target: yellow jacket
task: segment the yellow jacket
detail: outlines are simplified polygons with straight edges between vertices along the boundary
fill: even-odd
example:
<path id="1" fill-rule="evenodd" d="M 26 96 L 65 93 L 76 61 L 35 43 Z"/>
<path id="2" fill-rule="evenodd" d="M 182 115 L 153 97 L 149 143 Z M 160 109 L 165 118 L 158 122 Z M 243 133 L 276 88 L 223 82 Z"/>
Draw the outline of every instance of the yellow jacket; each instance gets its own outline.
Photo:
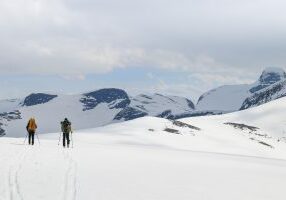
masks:
<path id="1" fill-rule="evenodd" d="M 37 125 L 34 118 L 31 118 L 28 122 L 26 129 L 27 127 L 27 131 L 35 131 L 37 129 Z"/>

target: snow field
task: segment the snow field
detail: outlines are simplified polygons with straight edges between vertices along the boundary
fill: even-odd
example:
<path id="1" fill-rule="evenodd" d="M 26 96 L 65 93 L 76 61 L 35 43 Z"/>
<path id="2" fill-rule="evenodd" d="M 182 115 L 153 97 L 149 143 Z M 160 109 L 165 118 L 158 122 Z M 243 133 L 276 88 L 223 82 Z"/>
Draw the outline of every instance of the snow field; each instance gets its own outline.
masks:
<path id="1" fill-rule="evenodd" d="M 284 137 L 284 126 L 283 122 L 285 114 L 286 100 L 280 99 L 264 105 L 239 112 L 224 115 L 181 119 L 181 121 L 199 127 L 200 131 L 174 125 L 170 120 L 152 117 L 146 117 L 130 121 L 110 125 L 93 129 L 75 130 L 73 136 L 74 148 L 64 149 L 58 143 L 59 133 L 39 134 L 41 145 L 35 137 L 35 146 L 28 146 L 23 144 L 24 138 L 14 138 L 4 137 L 0 138 L 0 199 L 7 200 L 58 200 L 73 200 L 77 199 L 92 200 L 171 200 L 175 199 L 186 200 L 192 199 L 201 200 L 210 199 L 231 200 L 267 200 L 271 199 L 284 200 L 285 196 L 284 188 L 286 184 L 286 142 L 277 140 Z M 256 134 L 224 124 L 228 122 L 239 123 L 260 127 Z M 179 134 L 170 133 L 163 130 L 169 128 L 178 130 Z M 272 146 L 271 147 L 257 142 L 262 141 Z M 262 136 L 267 133 L 267 137 Z"/>

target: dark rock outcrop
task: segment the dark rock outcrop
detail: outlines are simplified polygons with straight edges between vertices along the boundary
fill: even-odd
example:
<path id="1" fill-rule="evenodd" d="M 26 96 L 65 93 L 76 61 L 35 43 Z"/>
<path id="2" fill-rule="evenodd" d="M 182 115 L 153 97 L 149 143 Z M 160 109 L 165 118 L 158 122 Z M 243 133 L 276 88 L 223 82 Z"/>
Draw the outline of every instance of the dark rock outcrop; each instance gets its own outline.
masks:
<path id="1" fill-rule="evenodd" d="M 40 104 L 43 104 L 48 102 L 57 97 L 57 95 L 53 95 L 41 93 L 32 93 L 31 95 L 27 96 L 24 100 L 22 104 L 22 106 L 32 106 Z"/>
<path id="2" fill-rule="evenodd" d="M 98 104 L 102 103 L 106 103 L 110 104 L 109 107 L 110 109 L 114 109 L 126 108 L 130 103 L 131 102 L 127 94 L 124 90 L 113 88 L 105 88 L 107 89 L 102 89 L 92 92 L 84 94 L 84 97 L 80 99 L 80 101 L 84 106 L 83 111 L 94 109 Z"/>
<path id="3" fill-rule="evenodd" d="M 125 121 L 134 119 L 146 116 L 149 114 L 145 112 L 143 112 L 141 111 L 131 107 L 128 107 L 126 108 L 121 111 L 115 116 L 114 120 L 123 120 Z"/>

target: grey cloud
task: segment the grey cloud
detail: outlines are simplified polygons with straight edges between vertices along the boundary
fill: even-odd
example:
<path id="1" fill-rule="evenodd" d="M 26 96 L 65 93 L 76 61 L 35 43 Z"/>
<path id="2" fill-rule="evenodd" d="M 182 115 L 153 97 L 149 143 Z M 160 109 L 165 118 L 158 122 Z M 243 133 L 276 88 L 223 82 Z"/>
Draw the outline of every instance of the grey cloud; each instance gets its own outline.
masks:
<path id="1" fill-rule="evenodd" d="M 11 0 L 0 2 L 0 73 L 47 73 L 51 74 L 60 73 L 66 75 L 65 73 L 75 74 L 104 73 L 119 67 L 144 66 L 155 67 L 174 70 L 183 70 L 198 74 L 216 73 L 222 71 L 231 77 L 240 72 L 255 74 L 263 68 L 272 65 L 285 67 L 286 15 L 284 11 L 286 2 L 279 0 L 270 1 L 262 0 L 203 0 L 199 1 L 195 0 L 147 0 L 143 1 L 129 0 L 108 0 L 104 1 L 92 0 Z"/>

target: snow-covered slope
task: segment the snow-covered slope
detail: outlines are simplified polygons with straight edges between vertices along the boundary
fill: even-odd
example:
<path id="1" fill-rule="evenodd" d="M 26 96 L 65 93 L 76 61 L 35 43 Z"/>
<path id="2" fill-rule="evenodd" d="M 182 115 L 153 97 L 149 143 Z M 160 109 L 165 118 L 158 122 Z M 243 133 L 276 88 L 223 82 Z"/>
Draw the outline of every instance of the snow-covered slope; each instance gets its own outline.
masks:
<path id="1" fill-rule="evenodd" d="M 0 100 L 0 112 L 2 113 L 7 112 L 11 112 L 9 111 L 15 110 L 19 108 L 19 104 L 22 102 L 18 99 L 13 99 L 9 100 Z"/>
<path id="2" fill-rule="evenodd" d="M 129 121 L 92 129 L 80 130 L 75 130 L 72 137 L 74 148 L 68 149 L 63 149 L 58 144 L 59 133 L 40 134 L 40 145 L 36 142 L 35 146 L 27 146 L 23 145 L 24 138 L 14 138 L 4 137 L 0 138 L 0 199 L 44 200 L 55 199 L 116 200 L 120 199 L 129 200 L 139 199 L 158 200 L 171 200 L 175 199 L 186 200 L 192 199 L 201 200 L 207 199 L 238 200 L 266 200 L 270 199 L 285 200 L 284 188 L 286 183 L 286 141 L 282 139 L 285 135 L 285 120 L 286 98 L 280 98 L 269 103 L 253 108 L 229 114 L 188 118 L 176 121 L 153 117 L 145 117 Z"/>
<path id="3" fill-rule="evenodd" d="M 284 97 L 286 96 L 286 80 L 282 80 L 270 86 L 256 92 L 249 97 L 245 99 L 240 109 L 242 110 L 245 109 L 252 107 L 258 106 L 262 104 L 266 103 L 279 98 Z"/>
<path id="4" fill-rule="evenodd" d="M 129 120 L 144 116 L 157 116 L 165 118 L 174 118 L 178 115 L 183 114 L 189 114 L 193 112 L 194 108 L 193 103 L 189 100 L 182 97 L 166 96 L 158 94 L 152 95 L 140 95 L 133 98 L 128 95 L 124 90 L 112 88 L 107 88 L 79 95 L 59 95 L 39 93 L 31 94 L 22 100 L 0 101 L 0 135 L 6 134 L 9 136 L 21 136 L 25 131 L 25 127 L 28 119 L 32 116 L 36 118 L 38 125 L 38 132 L 43 133 L 59 131 L 60 126 L 60 122 L 63 118 L 68 117 L 77 129 L 90 128 L 106 125 L 107 124 Z"/>
<path id="5" fill-rule="evenodd" d="M 197 106 L 196 105 L 197 110 L 198 110 L 205 111 L 203 110 L 218 111 L 229 112 L 238 110 L 241 106 L 243 101 L 251 94 L 248 89 L 252 88 L 248 85 L 226 85 L 212 90 L 204 94 L 199 98 Z"/>
<path id="6" fill-rule="evenodd" d="M 215 111 L 230 112 L 239 110 L 242 106 L 246 99 L 267 88 L 271 87 L 277 83 L 277 82 L 285 80 L 286 74 L 283 69 L 277 68 L 266 68 L 262 73 L 259 78 L 256 82 L 252 84 L 236 85 L 228 85 L 217 88 L 205 93 L 200 97 L 195 109 L 204 111 L 208 110 L 211 111 Z"/>
<path id="7" fill-rule="evenodd" d="M 245 110 L 222 115 L 198 117 L 182 119 L 183 122 L 187 123 L 191 123 L 196 126 L 203 127 L 203 129 L 207 134 L 211 134 L 216 137 L 222 134 L 233 135 L 233 137 L 237 136 L 241 136 L 246 138 L 250 141 L 262 145 L 268 144 L 276 149 L 278 149 L 281 145 L 285 147 L 286 137 L 286 125 L 285 123 L 286 115 L 285 111 L 286 107 L 286 98 L 280 98 L 272 101 L 263 105 Z M 265 142 L 262 144 L 257 141 L 259 141 Z"/>
<path id="8" fill-rule="evenodd" d="M 166 118 L 175 118 L 175 116 L 180 115 L 186 113 L 190 113 L 194 112 L 194 104 L 189 99 L 181 97 L 173 96 L 166 96 L 159 94 L 155 94 L 153 95 L 139 95 L 133 98 L 131 103 L 130 106 L 139 110 L 142 112 L 146 112 L 151 116 L 156 116 Z"/>

